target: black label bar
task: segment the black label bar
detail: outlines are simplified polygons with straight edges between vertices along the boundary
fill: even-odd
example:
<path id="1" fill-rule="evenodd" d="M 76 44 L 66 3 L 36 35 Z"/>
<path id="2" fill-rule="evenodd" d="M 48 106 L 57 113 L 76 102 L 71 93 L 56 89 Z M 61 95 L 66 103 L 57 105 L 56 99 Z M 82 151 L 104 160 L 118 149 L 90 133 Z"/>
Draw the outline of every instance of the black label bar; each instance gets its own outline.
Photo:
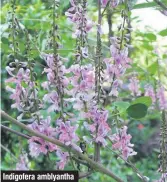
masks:
<path id="1" fill-rule="evenodd" d="M 36 182 L 78 182 L 78 171 L 1 171 L 1 182 Z"/>

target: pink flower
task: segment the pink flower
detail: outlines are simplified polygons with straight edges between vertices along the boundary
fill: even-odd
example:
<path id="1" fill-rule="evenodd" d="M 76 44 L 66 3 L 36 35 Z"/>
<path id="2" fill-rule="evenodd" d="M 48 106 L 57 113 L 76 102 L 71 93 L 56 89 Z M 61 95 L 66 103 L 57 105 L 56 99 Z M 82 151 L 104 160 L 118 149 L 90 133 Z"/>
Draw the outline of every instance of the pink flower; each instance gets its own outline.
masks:
<path id="1" fill-rule="evenodd" d="M 167 109 L 167 98 L 165 94 L 165 90 L 163 86 L 159 87 L 157 90 L 157 95 L 156 93 L 159 103 L 160 109 L 164 110 Z"/>
<path id="2" fill-rule="evenodd" d="M 19 158 L 19 160 L 17 164 L 16 165 L 16 170 L 22 171 L 26 171 L 29 170 L 28 165 L 28 159 L 27 154 L 23 154 L 25 155 L 21 155 Z"/>
<path id="3" fill-rule="evenodd" d="M 71 122 L 69 121 L 64 122 L 62 121 L 58 121 L 58 123 L 57 132 L 59 136 L 59 140 L 67 145 L 71 145 L 71 144 L 76 142 L 80 139 L 79 138 L 76 134 L 76 130 L 78 127 L 78 125 L 72 126 L 71 127 Z"/>
<path id="4" fill-rule="evenodd" d="M 33 138 L 28 141 L 29 142 L 29 146 L 30 154 L 31 156 L 36 158 L 41 154 L 39 153 L 47 154 L 47 149 L 45 147 L 45 141 L 43 141 L 45 140 L 41 141 L 40 138 L 35 138 L 31 137 Z M 40 141 L 41 143 L 39 144 L 35 142 L 39 141 L 38 142 Z"/>
<path id="5" fill-rule="evenodd" d="M 84 58 L 88 58 L 88 47 L 83 47 L 82 49 L 81 47 L 82 55 Z"/>
<path id="6" fill-rule="evenodd" d="M 104 8 L 107 4 L 109 2 L 107 1 L 109 0 L 101 0 L 101 3 Z"/>
<path id="7" fill-rule="evenodd" d="M 44 94 L 43 100 L 49 103 L 51 103 L 51 105 L 48 109 L 48 112 L 57 111 L 61 110 L 60 109 L 59 104 L 59 97 L 56 91 L 52 91 L 54 92 L 49 93 L 45 95 Z"/>
<path id="8" fill-rule="evenodd" d="M 29 142 L 29 146 L 30 154 L 32 157 L 38 157 L 40 153 L 47 154 L 48 151 L 52 152 L 58 149 L 59 148 L 55 145 L 49 142 L 46 142 L 45 140 L 38 137 L 33 136 L 28 142 Z M 28 126 L 34 130 L 43 134 L 49 137 L 51 137 L 55 136 L 56 132 L 56 129 L 55 129 L 50 126 L 51 118 L 49 117 L 46 119 L 41 119 L 39 124 L 36 122 L 33 123 L 29 125 Z"/>
<path id="9" fill-rule="evenodd" d="M 57 150 L 56 155 L 57 153 L 57 155 L 60 159 L 59 163 L 58 161 L 57 163 L 57 167 L 59 170 L 63 170 L 68 161 L 69 156 L 68 152 L 62 152 L 61 150 Z"/>
<path id="10" fill-rule="evenodd" d="M 105 138 L 107 135 L 110 129 L 107 125 L 107 128 L 106 125 L 103 123 L 98 126 L 98 130 L 96 140 L 95 138 L 96 143 L 100 143 L 105 147 L 107 144 L 106 140 L 105 139 Z"/>
<path id="11" fill-rule="evenodd" d="M 91 20 L 88 20 L 86 26 L 86 31 L 89 32 L 92 28 L 94 24 Z"/>
<path id="12" fill-rule="evenodd" d="M 162 173 L 161 178 L 159 180 L 153 181 L 156 182 L 165 182 L 167 179 L 167 173 Z"/>
<path id="13" fill-rule="evenodd" d="M 119 0 L 111 0 L 111 5 L 114 9 L 115 8 L 118 6 L 119 2 Z"/>
<path id="14" fill-rule="evenodd" d="M 142 93 L 141 92 L 139 89 L 139 81 L 136 77 L 132 77 L 131 79 L 130 77 L 130 82 L 128 86 L 130 91 L 131 91 L 132 95 L 137 96 L 138 96 Z"/>
<path id="15" fill-rule="evenodd" d="M 145 88 L 145 96 L 147 96 L 151 97 L 153 103 L 155 103 L 156 99 L 156 94 L 155 96 L 154 88 L 150 85 L 146 85 Z"/>
<path id="16" fill-rule="evenodd" d="M 42 54 L 42 56 L 45 60 L 49 68 L 51 68 L 51 69 L 55 66 L 54 61 L 54 55 L 52 54 L 44 54 L 46 53 Z"/>
<path id="17" fill-rule="evenodd" d="M 121 129 L 120 129 L 118 134 L 115 134 L 110 137 L 110 139 L 113 143 L 113 144 L 112 148 L 114 149 L 118 149 L 122 154 L 122 156 L 126 161 L 128 157 L 134 155 L 138 154 L 137 153 L 133 151 L 132 146 L 133 148 L 133 144 L 130 143 L 131 137 L 132 139 L 131 135 L 127 134 L 127 126 L 125 126 Z"/>
<path id="18" fill-rule="evenodd" d="M 108 115 L 108 111 L 106 110 L 101 110 L 96 108 L 98 107 L 93 107 L 87 114 L 88 118 L 89 118 L 94 122 L 91 124 L 86 123 L 88 122 L 84 122 L 84 126 L 86 129 L 90 131 L 93 137 L 93 139 L 96 143 L 100 143 L 104 146 L 106 146 L 107 143 L 105 139 L 109 131 L 111 130 L 108 124 L 107 123 Z M 97 130 L 97 134 L 96 132 Z"/>

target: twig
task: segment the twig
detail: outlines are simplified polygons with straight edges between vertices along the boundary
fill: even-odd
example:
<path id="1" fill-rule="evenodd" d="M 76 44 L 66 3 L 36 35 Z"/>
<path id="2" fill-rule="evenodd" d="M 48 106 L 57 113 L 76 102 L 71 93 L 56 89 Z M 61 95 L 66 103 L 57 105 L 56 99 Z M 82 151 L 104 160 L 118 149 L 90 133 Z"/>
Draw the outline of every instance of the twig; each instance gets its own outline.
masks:
<path id="1" fill-rule="evenodd" d="M 118 182 L 123 182 L 123 180 L 121 179 L 110 171 L 110 170 L 107 169 L 102 165 L 97 162 L 94 161 L 85 155 L 73 148 L 69 146 L 67 146 L 58 140 L 54 138 L 51 138 L 45 135 L 31 129 L 27 126 L 13 118 L 3 111 L 1 109 L 1 116 L 7 120 L 8 120 L 12 123 L 29 132 L 30 135 L 31 133 L 31 136 L 36 136 L 41 138 L 58 146 L 68 151 L 70 151 L 74 154 L 81 158 L 81 159 L 86 161 L 93 169 L 109 176 L 114 179 Z"/>
<path id="2" fill-rule="evenodd" d="M 155 4 L 156 2 L 160 7 L 166 11 L 167 11 L 167 6 L 160 1 L 158 0 L 154 0 Z"/>
<path id="3" fill-rule="evenodd" d="M 111 0 L 109 0 L 106 5 L 102 13 L 101 14 L 103 18 L 104 14 L 108 7 Z"/>
<path id="4" fill-rule="evenodd" d="M 19 136 L 23 137 L 27 139 L 30 139 L 30 136 L 23 134 L 10 128 L 3 125 L 0 125 L 2 129 L 6 129 L 5 130 L 13 133 Z"/>
<path id="5" fill-rule="evenodd" d="M 10 154 L 14 159 L 16 162 L 18 160 L 10 150 L 1 144 L 0 143 L 1 148 L 7 152 L 10 153 Z"/>
<path id="6" fill-rule="evenodd" d="M 108 147 L 106 148 L 111 151 L 124 161 L 131 167 L 134 172 L 136 172 L 137 176 L 144 182 L 147 182 L 145 178 L 141 173 L 131 162 L 126 160 L 119 154 Z"/>

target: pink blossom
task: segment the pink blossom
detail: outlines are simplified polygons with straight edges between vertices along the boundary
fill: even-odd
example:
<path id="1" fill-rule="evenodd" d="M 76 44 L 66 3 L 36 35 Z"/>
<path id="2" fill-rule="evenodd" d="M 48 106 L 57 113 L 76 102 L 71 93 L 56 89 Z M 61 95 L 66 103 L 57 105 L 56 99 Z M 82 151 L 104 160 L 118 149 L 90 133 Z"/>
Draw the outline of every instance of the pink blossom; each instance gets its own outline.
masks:
<path id="1" fill-rule="evenodd" d="M 88 47 L 83 47 L 82 49 L 81 47 L 82 55 L 84 58 L 88 58 Z"/>
<path id="2" fill-rule="evenodd" d="M 131 135 L 127 134 L 127 126 L 124 126 L 123 128 L 119 130 L 119 133 L 112 135 L 110 138 L 113 143 L 113 144 L 112 148 L 114 149 L 118 149 L 122 154 L 122 156 L 126 161 L 128 157 L 134 155 L 138 154 L 137 153 L 133 151 L 132 146 L 133 148 L 133 144 L 130 143 L 131 137 L 132 139 Z"/>
<path id="3" fill-rule="evenodd" d="M 105 139 L 105 138 L 107 135 L 110 129 L 110 128 L 103 123 L 101 123 L 98 127 L 97 135 L 96 140 L 95 138 L 96 143 L 100 143 L 105 147 L 107 144 L 106 140 Z"/>
<path id="4" fill-rule="evenodd" d="M 20 155 L 19 160 L 16 165 L 16 170 L 22 171 L 26 171 L 29 170 L 28 165 L 28 159 L 27 154 L 22 154 L 24 155 Z"/>
<path id="5" fill-rule="evenodd" d="M 119 0 L 111 0 L 110 3 L 110 4 L 112 8 L 116 8 L 118 6 L 119 2 Z M 107 4 L 109 0 L 101 0 L 101 3 L 104 8 Z"/>
<path id="6" fill-rule="evenodd" d="M 111 0 L 111 5 L 114 9 L 115 8 L 118 6 L 119 2 L 119 0 Z"/>
<path id="7" fill-rule="evenodd" d="M 31 137 L 33 138 L 28 141 L 29 142 L 29 146 L 30 154 L 31 156 L 36 158 L 37 157 L 41 154 L 39 153 L 47 154 L 47 149 L 45 147 L 45 141 L 44 140 L 42 141 L 41 142 L 40 138 L 35 138 Z M 41 143 L 40 144 L 36 143 L 40 141 Z"/>
<path id="8" fill-rule="evenodd" d="M 130 77 L 130 82 L 128 86 L 130 91 L 131 91 L 132 95 L 137 96 L 138 96 L 142 93 L 141 92 L 139 89 L 139 81 L 136 77 L 132 77 L 131 79 Z"/>
<path id="9" fill-rule="evenodd" d="M 155 103 L 156 99 L 156 94 L 155 96 L 154 88 L 150 85 L 146 85 L 145 88 L 145 96 L 147 96 L 151 97 L 153 103 Z"/>
<path id="10" fill-rule="evenodd" d="M 91 20 L 87 20 L 86 29 L 87 32 L 89 32 L 92 28 L 94 24 Z"/>
<path id="11" fill-rule="evenodd" d="M 106 110 L 101 110 L 96 107 L 91 108 L 87 114 L 87 117 L 91 119 L 94 122 L 91 124 L 86 123 L 88 122 L 84 122 L 84 127 L 91 132 L 92 137 L 93 135 L 93 139 L 96 143 L 100 143 L 104 146 L 106 146 L 106 144 L 107 144 L 105 139 L 107 135 L 110 130 L 110 128 L 108 124 L 107 123 L 108 115 L 108 111 Z M 97 130 L 97 134 L 96 132 Z"/>
<path id="12" fill-rule="evenodd" d="M 56 155 L 57 153 L 57 155 L 60 159 L 59 163 L 58 161 L 57 163 L 57 167 L 59 170 L 63 170 L 68 161 L 69 156 L 68 152 L 64 152 L 60 150 L 57 150 Z"/>
<path id="13" fill-rule="evenodd" d="M 62 121 L 58 121 L 58 123 L 57 132 L 59 136 L 59 140 L 67 145 L 71 145 L 72 143 L 76 143 L 79 139 L 79 138 L 76 134 L 76 130 L 78 127 L 78 125 L 72 126 L 71 127 L 71 122 L 69 121 L 64 122 Z"/>
<path id="14" fill-rule="evenodd" d="M 56 91 L 54 91 L 50 93 L 44 95 L 43 100 L 49 103 L 51 103 L 51 104 L 48 109 L 48 112 L 57 111 L 61 110 L 60 109 L 59 104 L 59 97 Z"/>
<path id="15" fill-rule="evenodd" d="M 109 0 L 101 0 L 101 3 L 104 8 L 107 4 L 109 2 L 107 1 Z"/>
<path id="16" fill-rule="evenodd" d="M 167 98 L 165 94 L 165 90 L 163 86 L 159 87 L 157 90 L 157 95 L 156 93 L 159 103 L 160 109 L 164 110 L 167 109 Z"/>
<path id="17" fill-rule="evenodd" d="M 153 181 L 156 182 L 165 182 L 167 179 L 167 173 L 162 173 L 162 174 L 159 180 Z"/>
<path id="18" fill-rule="evenodd" d="M 38 157 L 40 153 L 47 154 L 48 151 L 52 152 L 58 149 L 59 148 L 55 145 L 49 142 L 48 142 L 41 138 L 33 136 L 30 140 L 29 138 L 29 145 L 30 155 L 33 157 Z M 51 137 L 55 136 L 56 132 L 56 129 L 55 129 L 50 126 L 51 118 L 49 117 L 46 119 L 41 119 L 39 124 L 36 122 L 33 123 L 29 125 L 28 126 L 32 129 L 45 135 L 49 137 Z"/>

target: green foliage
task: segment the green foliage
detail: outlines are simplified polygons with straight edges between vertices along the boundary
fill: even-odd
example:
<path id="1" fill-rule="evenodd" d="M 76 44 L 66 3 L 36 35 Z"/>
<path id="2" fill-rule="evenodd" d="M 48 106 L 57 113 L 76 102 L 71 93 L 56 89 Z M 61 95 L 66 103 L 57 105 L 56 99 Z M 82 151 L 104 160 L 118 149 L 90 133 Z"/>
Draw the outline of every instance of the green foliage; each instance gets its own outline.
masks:
<path id="1" fill-rule="evenodd" d="M 159 35 L 163 36 L 163 37 L 167 36 L 167 29 L 163 29 L 165 30 L 161 30 L 159 33 Z"/>
<path id="2" fill-rule="evenodd" d="M 147 96 L 142 96 L 144 97 L 139 97 L 133 101 L 132 101 L 131 105 L 138 104 L 138 103 L 146 105 L 147 107 L 151 106 L 152 102 L 152 99 L 151 98 Z"/>
<path id="3" fill-rule="evenodd" d="M 142 118 L 146 116 L 148 107 L 144 104 L 138 103 L 136 104 L 134 104 L 128 107 L 127 110 L 128 115 L 133 118 L 138 119 Z"/>

